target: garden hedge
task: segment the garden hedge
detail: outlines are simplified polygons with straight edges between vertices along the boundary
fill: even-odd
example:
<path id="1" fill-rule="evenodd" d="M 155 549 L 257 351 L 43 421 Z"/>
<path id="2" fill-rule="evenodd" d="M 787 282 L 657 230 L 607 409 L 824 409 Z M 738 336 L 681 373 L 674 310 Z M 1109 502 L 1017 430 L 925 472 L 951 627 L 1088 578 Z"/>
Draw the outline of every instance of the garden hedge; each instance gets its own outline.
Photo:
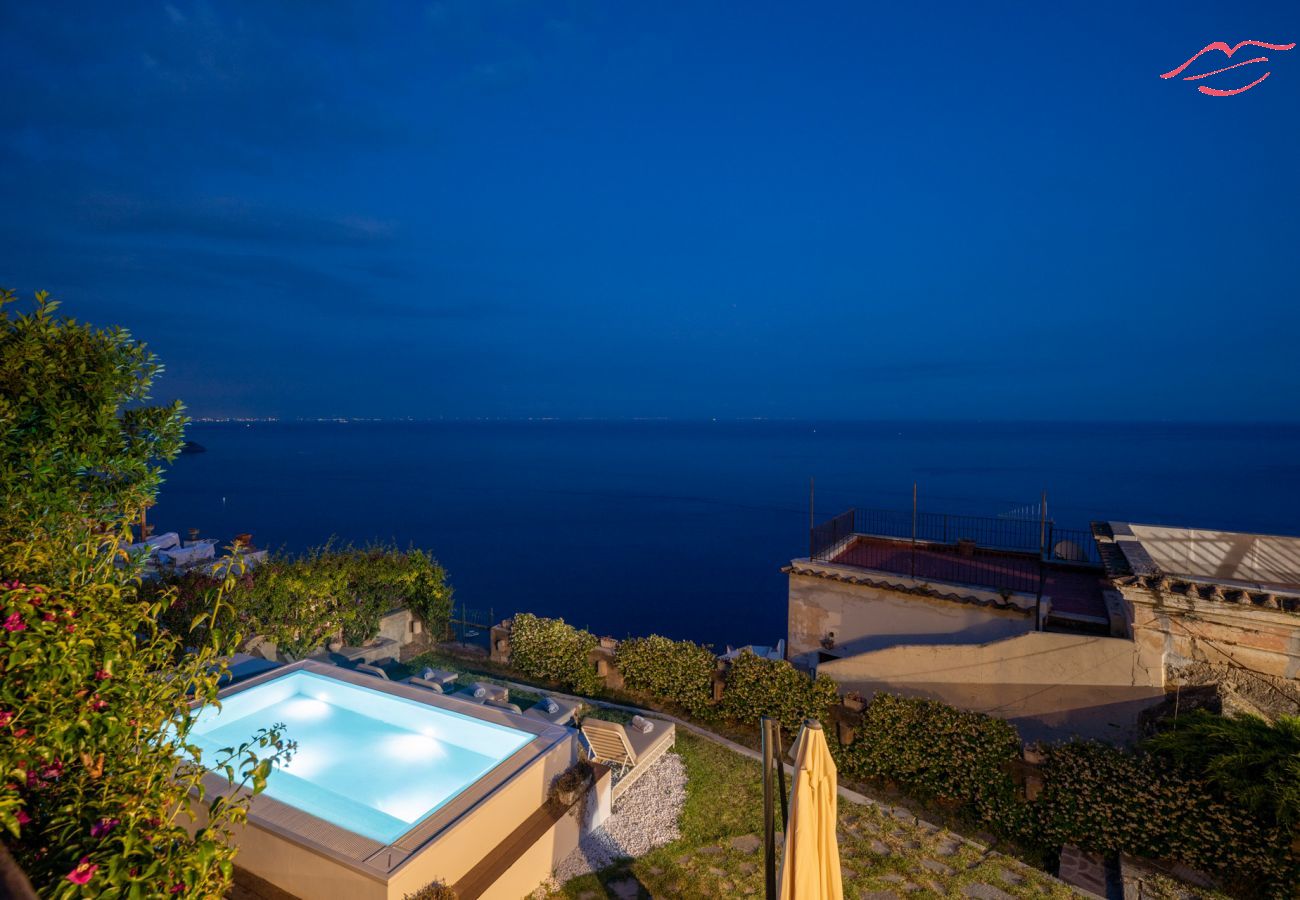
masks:
<path id="1" fill-rule="evenodd" d="M 518 669 L 531 677 L 560 684 L 579 693 L 590 694 L 600 690 L 601 681 L 590 659 L 590 653 L 597 645 L 597 638 L 590 633 L 567 624 L 561 619 L 549 619 L 524 613 L 514 616 L 511 637 L 511 661 Z"/>
<path id="2" fill-rule="evenodd" d="M 688 641 L 676 641 L 657 635 L 644 638 L 635 638 L 621 642 L 617 650 L 617 664 L 628 689 L 660 700 L 677 704 L 693 716 L 707 720 L 715 715 L 712 683 L 718 660 L 710 648 Z"/>
<path id="3" fill-rule="evenodd" d="M 1167 757 L 1131 751 L 1095 742 L 1077 741 L 1044 747 L 1043 790 L 1033 805 L 1035 829 L 1042 843 L 1056 845 L 1068 843 L 1102 854 L 1121 852 L 1140 857 L 1177 860 L 1221 878 L 1238 894 L 1283 897 L 1300 882 L 1300 864 L 1293 842 L 1298 836 L 1281 826 L 1270 827 L 1242 807 L 1216 795 L 1200 774 L 1182 768 Z"/>
<path id="4" fill-rule="evenodd" d="M 1007 832 L 1017 831 L 1025 815 L 1010 768 L 1020 759 L 1021 741 L 1013 725 L 988 715 L 960 710 L 937 701 L 877 693 L 864 712 L 852 743 L 844 747 L 833 741 L 839 766 L 847 774 L 859 779 L 878 779 L 898 782 L 913 796 L 958 804 L 970 814 Z"/>
<path id="5" fill-rule="evenodd" d="M 722 715 L 731 720 L 755 723 L 761 715 L 778 718 L 784 729 L 791 734 L 797 733 L 805 718 L 826 719 L 831 709 L 839 700 L 837 684 L 825 675 L 812 679 L 786 661 L 766 659 L 746 650 L 733 661 L 727 673 L 720 709 Z"/>

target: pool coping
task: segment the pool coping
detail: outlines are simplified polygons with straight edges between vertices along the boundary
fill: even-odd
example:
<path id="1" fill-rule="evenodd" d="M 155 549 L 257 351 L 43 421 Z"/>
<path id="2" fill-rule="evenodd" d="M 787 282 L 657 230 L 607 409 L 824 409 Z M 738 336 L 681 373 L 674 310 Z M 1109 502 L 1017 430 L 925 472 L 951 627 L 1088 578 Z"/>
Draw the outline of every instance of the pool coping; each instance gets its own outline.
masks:
<path id="1" fill-rule="evenodd" d="M 246 788 L 233 789 L 228 779 L 208 770 L 201 779 L 208 800 L 216 795 L 249 797 L 248 823 L 325 856 L 381 883 L 386 883 L 418 852 L 456 824 L 560 742 L 571 738 L 571 729 L 398 682 L 389 681 L 310 659 L 291 663 L 257 675 L 219 691 L 218 701 L 301 670 L 306 672 L 532 734 L 533 738 L 432 814 L 418 822 L 389 844 L 361 835 L 264 794 L 253 796 Z"/>

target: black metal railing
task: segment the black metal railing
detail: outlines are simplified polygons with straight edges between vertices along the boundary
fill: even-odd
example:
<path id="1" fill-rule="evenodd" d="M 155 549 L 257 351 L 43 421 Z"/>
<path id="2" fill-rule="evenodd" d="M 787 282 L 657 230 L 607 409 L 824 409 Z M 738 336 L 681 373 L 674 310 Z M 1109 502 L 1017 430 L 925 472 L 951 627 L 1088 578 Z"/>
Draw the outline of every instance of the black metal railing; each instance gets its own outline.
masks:
<path id="1" fill-rule="evenodd" d="M 923 541 L 943 544 L 970 541 L 980 548 L 1029 553 L 1038 553 L 1045 543 L 1044 526 L 1052 524 L 1039 518 L 1011 517 L 986 517 L 956 514 L 856 508 L 849 511 L 853 518 L 852 531 L 858 534 Z"/>
<path id="2" fill-rule="evenodd" d="M 810 558 L 830 561 L 834 559 L 856 565 L 899 571 L 899 547 L 886 544 L 873 546 L 868 542 L 850 542 L 854 536 L 887 538 L 891 541 L 906 540 L 911 546 L 906 574 L 916 572 L 940 580 L 965 580 L 978 575 L 982 584 L 1019 591 L 1028 589 L 1037 592 L 1038 562 L 1066 563 L 1100 566 L 1100 555 L 1090 530 L 1065 528 L 1044 517 L 1012 516 L 989 517 L 931 512 L 853 508 L 813 527 L 810 534 Z M 1025 556 L 1018 564 L 1012 559 L 992 560 L 997 553 Z"/>
<path id="3" fill-rule="evenodd" d="M 810 559 L 828 559 L 835 554 L 843 542 L 854 534 L 855 511 L 851 509 L 825 522 L 813 526 L 810 530 Z"/>

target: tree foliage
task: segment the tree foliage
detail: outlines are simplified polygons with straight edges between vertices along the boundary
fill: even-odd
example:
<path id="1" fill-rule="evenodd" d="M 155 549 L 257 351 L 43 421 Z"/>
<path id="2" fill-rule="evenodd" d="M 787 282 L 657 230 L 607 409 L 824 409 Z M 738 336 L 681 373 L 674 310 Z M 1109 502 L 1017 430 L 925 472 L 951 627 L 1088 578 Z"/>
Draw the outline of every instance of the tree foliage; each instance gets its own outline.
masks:
<path id="1" fill-rule="evenodd" d="M 140 590 L 140 564 L 120 549 L 140 508 L 152 502 L 160 477 L 160 464 L 180 448 L 183 425 L 180 407 L 141 407 L 160 365 L 121 329 L 99 330 L 54 315 L 56 304 L 40 293 L 33 313 L 13 316 L 5 308 L 15 298 L 0 291 L 0 484 L 6 504 L 0 516 L 0 832 L 42 897 L 223 896 L 231 881 L 233 850 L 226 841 L 231 828 L 243 819 L 247 802 L 206 795 L 201 776 L 206 768 L 223 773 L 235 784 L 259 792 L 274 764 L 293 750 L 278 727 L 263 731 L 211 759 L 190 738 L 197 704 L 214 701 L 227 655 L 241 639 L 226 599 L 239 574 L 236 560 L 195 603 L 194 630 L 204 638 L 186 653 L 179 637 L 156 623 L 171 593 L 145 597 Z"/>
<path id="2" fill-rule="evenodd" d="M 0 513 L 0 540 L 34 536 L 47 523 L 74 514 L 108 528 L 135 517 L 154 497 L 161 478 L 161 462 L 173 459 L 182 448 L 184 420 L 181 405 L 147 406 L 152 383 L 163 367 L 145 345 L 120 328 L 99 329 L 56 314 L 60 305 L 43 292 L 37 294 L 33 310 L 25 313 L 10 311 L 17 299 L 13 291 L 0 288 L 0 487 L 6 502 Z"/>

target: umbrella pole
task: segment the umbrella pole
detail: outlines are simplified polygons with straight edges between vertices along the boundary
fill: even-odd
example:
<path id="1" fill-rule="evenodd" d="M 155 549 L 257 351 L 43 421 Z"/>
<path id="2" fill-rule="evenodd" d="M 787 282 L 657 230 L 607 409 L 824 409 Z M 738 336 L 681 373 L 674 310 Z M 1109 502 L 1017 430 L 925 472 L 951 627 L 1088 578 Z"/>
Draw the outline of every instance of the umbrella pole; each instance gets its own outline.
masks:
<path id="1" fill-rule="evenodd" d="M 773 783 L 773 775 L 772 768 L 774 749 L 771 733 L 774 720 L 764 715 L 760 721 L 762 756 L 764 807 L 764 844 L 765 894 L 766 900 L 776 900 L 776 873 Z"/>
<path id="2" fill-rule="evenodd" d="M 775 756 L 774 763 L 776 771 L 780 800 L 782 829 L 783 833 L 788 830 L 788 809 L 789 795 L 787 791 L 783 759 L 784 755 L 781 739 L 780 726 L 778 721 L 772 721 L 772 728 L 775 750 Z"/>

